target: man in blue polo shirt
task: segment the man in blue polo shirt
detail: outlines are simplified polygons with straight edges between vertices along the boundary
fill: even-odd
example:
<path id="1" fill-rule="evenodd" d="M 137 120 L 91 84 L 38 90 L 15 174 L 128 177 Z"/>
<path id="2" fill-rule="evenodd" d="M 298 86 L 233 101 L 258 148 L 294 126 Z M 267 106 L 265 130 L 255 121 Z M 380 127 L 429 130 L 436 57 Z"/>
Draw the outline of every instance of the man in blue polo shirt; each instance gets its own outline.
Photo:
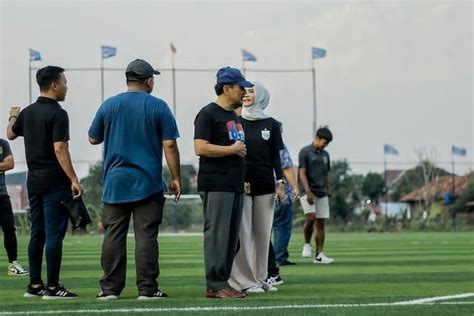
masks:
<path id="1" fill-rule="evenodd" d="M 104 275 L 100 281 L 102 291 L 97 295 L 97 299 L 106 300 L 117 299 L 125 286 L 126 274 L 126 242 L 130 219 L 132 215 L 136 242 L 135 255 L 137 274 L 138 300 L 167 298 L 167 294 L 158 289 L 159 266 L 158 261 L 158 244 L 157 237 L 165 199 L 163 193 L 164 189 L 162 177 L 162 152 L 164 151 L 167 163 L 171 173 L 170 193 L 174 193 L 176 203 L 179 199 L 181 190 L 179 150 L 176 141 L 179 135 L 175 120 L 167 104 L 162 100 L 151 95 L 154 85 L 154 76 L 160 73 L 144 60 L 138 59 L 131 62 L 126 69 L 126 75 L 128 90 L 106 100 L 98 110 L 89 130 L 89 140 L 92 145 L 104 142 L 104 171 L 102 200 L 104 204 L 102 217 L 105 235 L 102 250 L 102 267 Z"/>

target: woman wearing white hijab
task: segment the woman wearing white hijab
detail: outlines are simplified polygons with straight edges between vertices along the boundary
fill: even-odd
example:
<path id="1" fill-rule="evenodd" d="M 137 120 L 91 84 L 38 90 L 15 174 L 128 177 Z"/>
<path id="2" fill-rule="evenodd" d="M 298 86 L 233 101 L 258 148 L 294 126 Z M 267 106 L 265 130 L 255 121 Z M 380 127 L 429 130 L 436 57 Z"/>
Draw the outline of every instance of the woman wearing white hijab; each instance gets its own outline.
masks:
<path id="1" fill-rule="evenodd" d="M 247 148 L 245 181 L 249 184 L 250 189 L 244 199 L 242 220 L 240 230 L 240 248 L 235 258 L 229 284 L 236 289 L 254 293 L 277 290 L 266 283 L 268 262 L 269 245 L 274 213 L 275 183 L 278 183 L 277 192 L 280 199 L 284 199 L 284 186 L 279 151 L 284 148 L 279 123 L 264 113 L 269 103 L 270 96 L 267 90 L 259 83 L 253 81 L 254 87 L 246 89 L 246 94 L 243 100 L 242 116 L 241 120 L 245 133 L 245 141 Z"/>

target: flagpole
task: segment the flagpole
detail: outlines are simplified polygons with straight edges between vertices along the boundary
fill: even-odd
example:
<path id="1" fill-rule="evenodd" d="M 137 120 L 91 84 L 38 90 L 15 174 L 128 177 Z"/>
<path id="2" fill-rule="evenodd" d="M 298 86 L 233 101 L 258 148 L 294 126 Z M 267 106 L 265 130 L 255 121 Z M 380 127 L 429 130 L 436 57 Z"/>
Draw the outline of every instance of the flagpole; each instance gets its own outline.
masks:
<path id="1" fill-rule="evenodd" d="M 314 138 L 316 134 L 317 126 L 317 108 L 316 89 L 316 73 L 313 58 L 312 61 L 312 67 L 311 71 L 312 75 L 312 83 L 313 103 L 313 129 L 312 138 Z"/>
<path id="2" fill-rule="evenodd" d="M 101 103 L 105 102 L 104 101 L 104 62 L 103 53 L 103 49 L 101 46 Z"/>
<path id="3" fill-rule="evenodd" d="M 245 78 L 246 74 L 245 59 L 245 57 L 243 53 L 242 51 L 242 72 Z"/>
<path id="4" fill-rule="evenodd" d="M 176 70 L 175 65 L 174 56 L 176 52 L 176 48 L 174 47 L 173 43 L 170 43 L 171 52 L 172 74 L 172 82 L 173 104 L 173 112 L 175 119 L 176 121 L 177 119 L 176 96 Z M 173 202 L 172 211 L 172 219 L 174 232 L 177 232 L 177 211 L 178 213 L 177 204 Z"/>
<path id="5" fill-rule="evenodd" d="M 32 86 L 31 69 L 31 55 L 29 58 L 29 104 L 33 103 L 32 102 Z"/>
<path id="6" fill-rule="evenodd" d="M 385 147 L 384 150 L 384 177 L 385 193 L 384 198 L 385 202 L 384 215 L 387 216 L 387 211 L 388 197 L 388 193 L 387 176 L 387 165 Z"/>
<path id="7" fill-rule="evenodd" d="M 454 201 L 455 195 L 455 175 L 454 170 L 455 172 L 454 161 L 454 157 L 453 152 L 451 153 L 452 159 L 452 198 Z"/>
<path id="8" fill-rule="evenodd" d="M 174 54 L 176 54 L 172 51 L 171 59 L 172 65 L 172 81 L 173 99 L 173 113 L 176 119 L 177 114 L 176 109 L 176 72 L 174 58 Z"/>

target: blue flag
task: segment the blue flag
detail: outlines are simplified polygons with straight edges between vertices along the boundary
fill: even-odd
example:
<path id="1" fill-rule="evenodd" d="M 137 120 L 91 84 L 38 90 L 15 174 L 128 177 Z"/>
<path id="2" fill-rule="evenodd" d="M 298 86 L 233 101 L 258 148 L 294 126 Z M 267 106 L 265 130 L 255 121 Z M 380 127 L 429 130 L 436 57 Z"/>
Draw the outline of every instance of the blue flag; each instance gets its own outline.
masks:
<path id="1" fill-rule="evenodd" d="M 466 156 L 467 152 L 466 148 L 456 147 L 458 146 L 452 145 L 452 153 L 453 155 L 462 156 Z"/>
<path id="2" fill-rule="evenodd" d="M 328 52 L 324 49 L 315 47 L 312 47 L 312 57 L 313 59 L 324 58 L 326 56 L 326 52 Z"/>
<path id="3" fill-rule="evenodd" d="M 244 61 L 256 62 L 257 60 L 256 56 L 249 52 L 243 49 L 242 50 L 242 56 Z"/>
<path id="4" fill-rule="evenodd" d="M 384 154 L 393 155 L 398 155 L 399 153 L 397 149 L 393 146 L 388 144 L 384 144 Z"/>
<path id="5" fill-rule="evenodd" d="M 117 51 L 116 47 L 106 46 L 102 46 L 102 59 L 106 59 L 115 56 Z"/>
<path id="6" fill-rule="evenodd" d="M 32 49 L 29 49 L 29 60 L 32 61 L 39 61 L 41 60 L 41 56 L 40 52 Z"/>

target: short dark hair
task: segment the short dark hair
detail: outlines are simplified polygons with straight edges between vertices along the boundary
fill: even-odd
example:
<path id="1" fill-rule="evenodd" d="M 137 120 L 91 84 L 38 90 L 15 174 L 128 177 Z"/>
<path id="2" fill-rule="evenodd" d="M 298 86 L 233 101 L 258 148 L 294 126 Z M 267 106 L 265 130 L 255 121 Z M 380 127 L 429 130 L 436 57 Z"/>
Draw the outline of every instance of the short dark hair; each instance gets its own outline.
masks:
<path id="1" fill-rule="evenodd" d="M 327 126 L 325 127 L 319 128 L 316 133 L 316 137 L 324 139 L 329 143 L 332 141 L 333 137 L 332 133 L 331 132 Z"/>
<path id="2" fill-rule="evenodd" d="M 60 78 L 60 74 L 64 72 L 66 70 L 62 68 L 57 66 L 46 66 L 46 67 L 39 69 L 36 74 L 36 80 L 39 86 L 41 92 L 42 91 L 43 92 L 48 90 L 53 82 L 57 82 Z"/>
<path id="3" fill-rule="evenodd" d="M 127 85 L 130 82 L 137 82 L 141 84 L 144 84 L 146 80 L 147 80 L 152 77 L 149 77 L 145 78 L 135 75 L 137 74 L 131 73 L 126 73 L 126 79 Z"/>
<path id="4" fill-rule="evenodd" d="M 219 96 L 224 93 L 224 86 L 227 85 L 233 87 L 238 83 L 227 83 L 223 84 L 221 83 L 217 83 L 214 88 L 215 88 L 216 95 Z"/>
<path id="5" fill-rule="evenodd" d="M 224 85 L 222 84 L 216 84 L 214 88 L 215 88 L 216 95 L 219 96 L 222 94 L 223 94 L 223 89 Z"/>

